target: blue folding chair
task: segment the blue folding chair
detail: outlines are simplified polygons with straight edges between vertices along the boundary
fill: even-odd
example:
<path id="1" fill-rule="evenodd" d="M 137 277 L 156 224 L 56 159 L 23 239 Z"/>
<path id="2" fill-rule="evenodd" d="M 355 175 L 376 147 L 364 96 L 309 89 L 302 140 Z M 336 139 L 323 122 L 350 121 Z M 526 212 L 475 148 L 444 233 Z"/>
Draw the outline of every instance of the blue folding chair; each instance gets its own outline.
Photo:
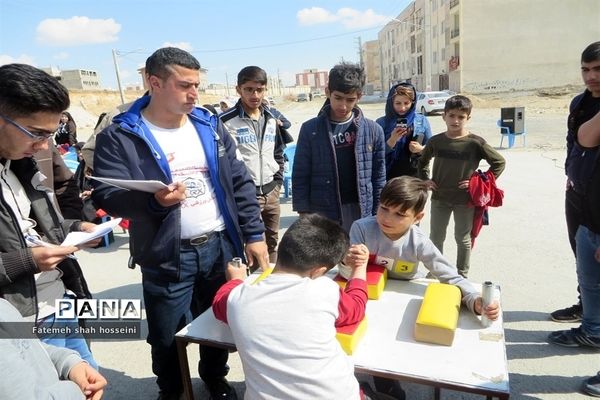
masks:
<path id="1" fill-rule="evenodd" d="M 521 136 L 523 140 L 523 147 L 526 147 L 526 135 L 527 133 L 525 127 L 522 132 L 511 132 L 510 128 L 502 125 L 502 121 L 497 119 L 497 125 L 501 131 L 501 137 L 500 148 L 502 148 L 504 137 L 507 136 L 508 140 L 508 148 L 512 148 L 514 144 L 515 138 L 517 136 Z"/>
<path id="2" fill-rule="evenodd" d="M 284 198 L 289 198 L 291 195 L 291 190 L 292 178 L 293 166 L 296 148 L 296 144 L 291 144 L 286 147 L 284 151 L 284 155 L 286 159 L 283 176 Z"/>

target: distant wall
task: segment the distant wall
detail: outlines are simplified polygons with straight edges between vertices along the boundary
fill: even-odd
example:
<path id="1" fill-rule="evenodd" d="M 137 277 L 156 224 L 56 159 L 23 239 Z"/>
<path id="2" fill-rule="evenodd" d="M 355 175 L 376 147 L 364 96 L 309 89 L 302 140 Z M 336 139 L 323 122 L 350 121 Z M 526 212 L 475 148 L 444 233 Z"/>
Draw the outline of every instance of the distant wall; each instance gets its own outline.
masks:
<path id="1" fill-rule="evenodd" d="M 580 56 L 583 49 L 589 44 L 600 39 L 600 0 L 565 1 L 561 0 L 504 0 L 500 1 L 460 0 L 460 78 L 450 73 L 451 87 L 456 87 L 457 80 L 461 79 L 461 91 L 471 93 L 499 92 L 513 90 L 525 90 L 581 83 L 580 68 Z"/>

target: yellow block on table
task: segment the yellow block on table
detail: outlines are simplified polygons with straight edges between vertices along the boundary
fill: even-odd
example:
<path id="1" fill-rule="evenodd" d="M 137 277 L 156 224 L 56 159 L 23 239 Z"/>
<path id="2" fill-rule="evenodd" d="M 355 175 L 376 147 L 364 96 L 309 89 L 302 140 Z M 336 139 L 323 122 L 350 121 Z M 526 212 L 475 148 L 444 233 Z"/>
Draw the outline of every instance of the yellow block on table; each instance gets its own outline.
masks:
<path id="1" fill-rule="evenodd" d="M 348 355 L 352 355 L 358 344 L 365 334 L 367 327 L 367 320 L 366 315 L 361 321 L 355 324 L 336 328 L 337 332 L 336 337 L 342 348 Z"/>
<path id="2" fill-rule="evenodd" d="M 387 282 L 387 270 L 385 267 L 377 265 L 367 265 L 367 285 L 368 299 L 375 300 L 379 299 L 384 289 Z M 348 281 L 339 274 L 333 279 L 340 287 L 345 288 Z"/>
<path id="3" fill-rule="evenodd" d="M 461 301 L 461 292 L 459 288 L 453 285 L 438 283 L 432 283 L 427 287 L 416 322 L 414 331 L 415 339 L 419 341 L 444 345 L 451 346 L 454 338 L 459 316 Z"/>

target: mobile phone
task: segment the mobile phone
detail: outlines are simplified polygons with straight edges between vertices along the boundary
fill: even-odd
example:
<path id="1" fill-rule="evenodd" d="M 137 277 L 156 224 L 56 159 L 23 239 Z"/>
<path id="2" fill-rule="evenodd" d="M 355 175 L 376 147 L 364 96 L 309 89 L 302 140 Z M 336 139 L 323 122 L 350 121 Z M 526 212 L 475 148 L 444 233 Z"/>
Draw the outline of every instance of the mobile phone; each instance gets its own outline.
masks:
<path id="1" fill-rule="evenodd" d="M 396 127 L 398 128 L 398 127 L 406 129 L 407 127 L 407 119 L 402 117 L 397 119 Z"/>

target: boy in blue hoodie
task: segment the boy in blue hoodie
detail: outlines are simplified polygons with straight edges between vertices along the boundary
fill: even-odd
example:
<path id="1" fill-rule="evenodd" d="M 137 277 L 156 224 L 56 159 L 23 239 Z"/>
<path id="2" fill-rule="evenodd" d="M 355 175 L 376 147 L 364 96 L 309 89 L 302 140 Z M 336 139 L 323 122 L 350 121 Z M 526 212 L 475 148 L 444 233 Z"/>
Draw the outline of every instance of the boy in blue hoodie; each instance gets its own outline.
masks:
<path id="1" fill-rule="evenodd" d="M 405 175 L 416 176 L 418 159 L 425 145 L 432 135 L 430 124 L 424 115 L 416 113 L 416 89 L 409 83 L 400 83 L 392 87 L 388 94 L 384 116 L 380 117 L 376 121 L 384 130 L 386 145 L 386 174 L 388 180 L 394 177 Z"/>

